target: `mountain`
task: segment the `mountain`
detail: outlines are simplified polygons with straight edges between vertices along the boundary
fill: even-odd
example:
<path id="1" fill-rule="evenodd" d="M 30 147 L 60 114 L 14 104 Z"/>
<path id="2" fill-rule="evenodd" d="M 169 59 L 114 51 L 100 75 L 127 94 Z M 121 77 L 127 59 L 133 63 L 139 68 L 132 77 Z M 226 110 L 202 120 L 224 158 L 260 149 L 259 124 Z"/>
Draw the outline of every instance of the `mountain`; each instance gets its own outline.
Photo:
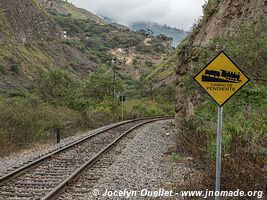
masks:
<path id="1" fill-rule="evenodd" d="M 39 0 L 39 1 L 43 7 L 45 7 L 50 13 L 55 14 L 59 14 L 68 16 L 69 15 L 74 18 L 77 19 L 89 19 L 98 23 L 103 22 L 103 20 L 98 16 L 92 13 L 85 9 L 76 7 L 76 6 L 71 3 L 67 2 L 69 1 L 57 0 Z"/>
<path id="2" fill-rule="evenodd" d="M 119 23 L 117 21 L 108 17 L 101 15 L 101 17 L 106 23 L 110 24 L 115 23 Z"/>
<path id="3" fill-rule="evenodd" d="M 185 31 L 181 29 L 173 28 L 166 25 L 161 25 L 157 23 L 149 22 L 134 22 L 136 23 L 131 23 L 129 26 L 130 29 L 136 31 L 145 30 L 150 30 L 153 32 L 152 35 L 157 36 L 161 35 L 162 34 L 168 37 L 169 37 L 173 38 L 172 45 L 175 47 L 186 37 L 188 33 Z M 101 16 L 103 20 L 107 23 L 112 24 L 117 24 L 119 23 L 115 20 L 111 18 L 105 16 Z"/>
<path id="4" fill-rule="evenodd" d="M 173 46 L 175 46 L 175 47 L 187 36 L 187 32 L 181 29 L 173 28 L 166 25 L 161 25 L 157 23 L 147 22 L 135 22 L 137 23 L 133 23 L 129 26 L 134 30 L 137 31 L 142 29 L 145 30 L 149 29 L 153 31 L 153 35 L 157 36 L 158 35 L 163 34 L 169 37 L 173 38 Z"/>
<path id="5" fill-rule="evenodd" d="M 53 1 L 52 5 L 42 1 L 41 4 L 33 0 L 23 0 L 19 1 L 13 0 L 5 0 L 0 2 L 0 6 L 2 10 L 0 14 L 0 41 L 1 45 L 0 50 L 0 87 L 5 88 L 15 88 L 24 86 L 29 81 L 34 79 L 36 73 L 41 69 L 45 70 L 53 68 L 65 69 L 78 76 L 84 77 L 91 73 L 99 67 L 107 64 L 108 60 L 115 56 L 121 61 L 119 65 L 121 73 L 129 76 L 132 75 L 136 77 L 140 76 L 141 71 L 140 68 L 146 66 L 146 62 L 152 63 L 153 67 L 162 61 L 167 52 L 169 52 L 170 48 L 164 45 L 164 41 L 159 38 L 152 38 L 149 44 L 145 43 L 147 37 L 134 31 L 127 30 L 117 26 L 96 22 L 99 17 L 95 17 L 88 12 L 75 7 L 71 4 L 63 1 Z M 70 16 L 66 13 L 72 13 Z"/>
<path id="6" fill-rule="evenodd" d="M 125 119 L 129 119 L 134 117 L 166 115 L 174 112 L 171 105 L 173 98 L 169 98 L 170 95 L 164 95 L 164 100 L 158 96 L 165 93 L 163 89 L 161 93 L 154 94 L 150 86 L 143 81 L 145 76 L 153 70 L 173 49 L 166 42 L 164 38 L 149 36 L 127 29 L 119 25 L 109 24 L 100 22 L 93 16 L 65 2 L 57 1 L 19 0 L 0 0 L 0 109 L 0 135 L 1 157 L 3 152 L 11 152 L 15 149 L 20 149 L 36 142 L 53 140 L 55 129 L 60 129 L 63 137 L 114 122 L 118 121 L 121 111 L 117 96 L 123 94 L 128 97 L 125 103 Z"/>
<path id="7" fill-rule="evenodd" d="M 50 55 L 49 54 L 55 51 L 51 50 L 60 39 L 60 30 L 51 18 L 43 11 L 38 3 L 34 1 L 23 0 L 19 1 L 13 0 L 8 1 L 1 1 L 0 6 L 2 11 L 0 14 L 0 39 L 1 46 L 0 49 L 0 61 L 1 69 L 0 78 L 1 76 L 0 86 L 9 88 L 12 87 L 20 87 L 20 84 L 26 79 L 31 79 L 32 75 L 36 70 L 38 66 L 42 67 L 47 66 L 52 66 L 54 62 L 52 61 L 56 54 Z M 63 55 L 61 59 L 63 61 Z"/>
<path id="8" fill-rule="evenodd" d="M 124 25 L 118 23 L 117 21 L 107 17 L 103 16 L 100 17 L 103 19 L 104 23 L 110 24 L 122 30 L 129 30 L 130 28 Z"/>

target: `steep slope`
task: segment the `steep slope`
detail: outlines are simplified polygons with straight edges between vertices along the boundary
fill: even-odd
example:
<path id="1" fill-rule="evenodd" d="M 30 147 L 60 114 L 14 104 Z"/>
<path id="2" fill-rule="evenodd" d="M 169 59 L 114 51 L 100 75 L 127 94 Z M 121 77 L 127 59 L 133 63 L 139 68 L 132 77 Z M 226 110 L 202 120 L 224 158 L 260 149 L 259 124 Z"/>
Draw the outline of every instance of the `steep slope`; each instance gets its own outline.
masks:
<path id="1" fill-rule="evenodd" d="M 249 0 L 245 1 L 231 0 L 220 1 L 214 0 L 209 0 L 204 7 L 204 17 L 200 22 L 193 27 L 193 30 L 189 36 L 176 50 L 177 56 L 171 61 L 176 63 L 177 97 L 176 112 L 176 122 L 179 123 L 186 117 L 190 116 L 193 113 L 191 100 L 183 94 L 183 75 L 185 74 L 193 68 L 192 63 L 198 59 L 197 50 L 198 48 L 205 47 L 216 38 L 235 34 L 237 28 L 243 23 L 245 27 L 252 23 L 260 23 L 266 15 L 266 1 L 262 0 Z M 215 53 L 225 48 L 225 43 L 223 42 L 215 49 Z"/>
<path id="2" fill-rule="evenodd" d="M 153 65 L 162 61 L 163 57 L 169 48 L 163 45 L 164 41 L 158 38 L 152 38 L 152 45 L 148 46 L 144 43 L 146 36 L 140 34 L 129 30 L 123 30 L 119 27 L 107 24 L 97 23 L 89 19 L 77 19 L 75 17 L 57 13 L 56 15 L 48 10 L 50 16 L 46 13 L 41 5 L 36 0 L 9 1 L 5 0 L 0 2 L 1 11 L 0 16 L 0 29 L 1 33 L 0 38 L 1 45 L 0 50 L 0 86 L 3 88 L 15 88 L 20 87 L 35 77 L 36 72 L 42 69 L 57 68 L 66 69 L 83 78 L 102 65 L 107 65 L 107 61 L 117 54 L 111 54 L 119 48 L 131 53 L 125 56 L 117 56 L 120 61 L 120 72 L 128 76 L 133 75 L 138 78 L 141 72 L 140 69 L 144 65 L 147 60 Z M 58 1 L 53 1 L 53 6 L 62 8 L 66 6 L 85 16 L 83 11 L 66 2 Z M 96 16 L 95 20 L 100 19 Z"/>
<path id="3" fill-rule="evenodd" d="M 163 58 L 168 52 L 172 50 L 169 46 L 165 46 L 165 42 L 163 39 L 154 37 L 148 38 L 145 35 L 129 30 L 122 29 L 112 24 L 97 24 L 88 20 L 79 20 L 57 16 L 55 19 L 62 29 L 67 31 L 68 37 L 66 43 L 72 46 L 75 46 L 83 50 L 86 55 L 97 64 L 102 64 L 106 65 L 109 60 L 113 57 L 116 57 L 118 61 L 117 64 L 121 73 L 134 78 L 140 77 L 143 69 L 149 68 L 152 69 L 163 60 Z M 145 42 L 149 40 L 149 45 Z"/>
<path id="4" fill-rule="evenodd" d="M 2 11 L 2 14 L 8 24 L 10 29 L 10 33 L 15 37 L 17 41 L 22 42 L 41 40 L 48 41 L 56 40 L 60 38 L 59 32 L 55 25 L 47 16 L 41 9 L 38 4 L 34 1 L 28 0 L 18 1 L 13 0 L 9 1 L 0 1 L 0 7 Z"/>
<path id="5" fill-rule="evenodd" d="M 149 22 L 134 22 L 136 23 L 131 23 L 129 26 L 130 29 L 139 32 L 140 30 L 140 32 L 149 30 L 152 34 L 154 36 L 164 35 L 173 39 L 172 42 L 172 44 L 175 48 L 188 34 L 187 32 L 181 29 L 179 29 L 167 26 L 168 25 L 161 25 L 157 23 Z M 107 23 L 116 25 L 118 23 L 116 20 L 103 16 L 102 15 L 103 20 Z M 121 28 L 126 29 L 128 28 L 125 26 L 121 26 Z"/>
<path id="6" fill-rule="evenodd" d="M 190 38 L 194 40 L 193 45 L 196 46 L 204 46 L 208 44 L 211 40 L 219 36 L 223 36 L 231 34 L 232 30 L 236 28 L 237 25 L 244 22 L 249 23 L 247 22 L 254 23 L 260 21 L 266 14 L 266 7 L 267 3 L 263 0 L 248 0 L 244 1 L 232 0 L 221 1 L 217 0 L 213 0 L 208 3 L 204 9 L 205 15 L 202 21 L 197 25 L 199 30 L 194 32 L 195 36 L 191 35 Z"/>
<path id="7" fill-rule="evenodd" d="M 178 70 L 187 69 L 191 62 L 191 58 L 195 58 L 194 51 L 198 47 L 202 47 L 206 46 L 215 38 L 221 36 L 230 35 L 237 26 L 238 25 L 244 22 L 250 23 L 260 21 L 265 14 L 265 7 L 264 1 L 228 1 L 223 1 L 211 0 L 206 5 L 205 10 L 204 8 L 205 15 L 199 22 L 194 25 L 190 34 L 182 44 L 178 46 L 175 52 L 171 55 L 152 72 L 148 77 L 151 80 L 156 83 L 156 86 L 164 83 L 175 82 L 175 73 L 176 73 L 174 69 L 178 67 Z"/>
<path id="8" fill-rule="evenodd" d="M 47 14 L 43 11 L 38 2 L 30 0 L 26 0 L 18 1 L 13 0 L 9 1 L 0 1 L 1 13 L 1 30 L 3 34 L 1 34 L 0 62 L 1 68 L 1 79 L 0 83 L 1 87 L 21 87 L 22 84 L 33 78 L 35 73 L 40 69 L 50 68 L 56 67 L 68 69 L 71 62 L 75 62 L 79 63 L 83 66 L 77 70 L 77 73 L 82 73 L 92 69 L 94 64 L 79 50 L 64 43 L 62 39 L 63 32 Z"/>

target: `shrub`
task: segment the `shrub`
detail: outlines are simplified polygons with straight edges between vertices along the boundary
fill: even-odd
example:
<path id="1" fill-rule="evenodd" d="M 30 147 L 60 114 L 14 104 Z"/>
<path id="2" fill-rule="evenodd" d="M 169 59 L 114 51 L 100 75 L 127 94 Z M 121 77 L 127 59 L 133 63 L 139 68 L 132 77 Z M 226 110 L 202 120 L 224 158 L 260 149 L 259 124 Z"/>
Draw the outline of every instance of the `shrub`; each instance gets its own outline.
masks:
<path id="1" fill-rule="evenodd" d="M 5 66 L 0 64 L 0 72 L 3 73 L 5 72 Z"/>
<path id="2" fill-rule="evenodd" d="M 144 115 L 147 116 L 160 116 L 164 115 L 164 113 L 161 109 L 156 106 L 148 106 L 150 107 L 146 107 L 146 109 L 144 111 Z"/>
<path id="3" fill-rule="evenodd" d="M 215 0 L 207 0 L 202 7 L 203 7 L 203 12 L 206 20 L 210 15 L 212 15 L 216 9 Z"/>
<path id="4" fill-rule="evenodd" d="M 74 75 L 69 73 L 69 72 L 63 70 L 53 69 L 49 69 L 48 72 L 40 71 L 39 72 L 34 81 L 34 87 L 36 91 L 44 102 L 48 102 L 55 105 L 62 106 L 67 106 L 71 108 L 73 99 L 75 99 L 78 95 L 79 97 L 79 90 L 81 87 L 81 83 Z"/>
<path id="5" fill-rule="evenodd" d="M 101 71 L 98 71 L 94 74 L 89 77 L 86 81 L 86 85 L 83 92 L 87 97 L 93 98 L 99 101 L 100 101 L 106 98 L 107 97 L 112 97 L 113 93 L 113 86 L 114 86 L 116 91 L 120 91 L 122 88 L 122 82 L 117 78 L 114 83 L 113 74 L 109 74 L 106 72 L 99 70 Z"/>
<path id="6" fill-rule="evenodd" d="M 152 68 L 153 67 L 153 63 L 150 61 L 145 61 L 145 65 L 149 68 Z"/>
<path id="7" fill-rule="evenodd" d="M 18 74 L 19 70 L 18 65 L 16 64 L 11 64 L 10 69 L 11 71 L 17 74 Z"/>
<path id="8" fill-rule="evenodd" d="M 86 112 L 87 115 L 95 126 L 102 126 L 107 123 L 110 123 L 117 118 L 118 118 L 114 109 L 114 106 L 112 100 L 108 99 L 107 99 L 95 104 L 89 108 L 88 109 Z"/>
<path id="9" fill-rule="evenodd" d="M 154 116 L 159 116 L 166 115 L 166 114 L 163 110 L 161 106 L 156 102 L 150 101 L 146 101 L 144 98 L 143 102 L 139 102 L 132 105 L 130 110 L 126 111 L 136 116 L 147 116 L 145 117 Z M 169 114 L 168 112 L 167 114 Z"/>
<path id="10" fill-rule="evenodd" d="M 15 60 L 13 60 L 15 59 L 11 57 L 9 58 L 8 59 L 10 63 L 10 70 L 15 73 L 18 74 L 19 70 L 19 62 Z"/>
<path id="11" fill-rule="evenodd" d="M 68 133 L 79 121 L 79 114 L 74 112 L 67 108 L 57 108 L 44 103 L 37 104 L 32 102 L 32 100 L 17 98 L 8 99 L 1 97 L 0 100 L 0 107 L 1 111 L 0 116 L 0 125 L 1 129 L 0 133 L 2 138 L 8 138 L 9 143 L 13 144 L 15 148 L 16 147 L 25 147 L 30 144 L 37 141 L 44 140 L 50 140 L 55 137 L 53 136 L 55 128 L 61 128 L 63 135 Z M 1 146 L 4 150 L 6 146 Z"/>

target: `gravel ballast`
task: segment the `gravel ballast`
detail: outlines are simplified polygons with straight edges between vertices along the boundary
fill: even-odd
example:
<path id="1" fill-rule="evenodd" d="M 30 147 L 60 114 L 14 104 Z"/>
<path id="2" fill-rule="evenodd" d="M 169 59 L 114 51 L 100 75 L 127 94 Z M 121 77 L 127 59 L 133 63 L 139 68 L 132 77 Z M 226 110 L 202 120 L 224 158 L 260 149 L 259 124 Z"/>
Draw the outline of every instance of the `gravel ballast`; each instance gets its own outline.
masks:
<path id="1" fill-rule="evenodd" d="M 161 121 L 146 125 L 136 130 L 138 132 L 137 136 L 133 139 L 123 152 L 109 168 L 106 172 L 104 177 L 98 182 L 93 191 L 97 193 L 99 190 L 99 195 L 88 194 L 86 199 L 139 199 L 150 199 L 153 197 L 144 196 L 140 196 L 140 192 L 145 189 L 152 191 L 156 191 L 160 189 L 171 190 L 175 189 L 176 182 L 177 183 L 183 182 L 185 176 L 191 173 L 191 170 L 184 162 L 173 159 L 172 155 L 175 151 L 176 147 L 175 139 L 175 133 L 174 133 L 171 120 Z M 129 197 L 123 196 L 119 197 L 112 194 L 115 191 L 136 191 L 137 193 Z M 103 196 L 106 191 L 110 191 L 111 196 Z M 172 198 L 175 199 L 183 199 L 178 196 Z M 158 197 L 158 199 L 162 199 L 166 197 Z"/>
<path id="2" fill-rule="evenodd" d="M 40 157 L 50 153 L 64 147 L 69 144 L 81 139 L 90 135 L 92 135 L 97 132 L 117 124 L 120 124 L 121 122 L 118 123 L 109 125 L 96 129 L 86 132 L 78 134 L 74 136 L 63 139 L 62 139 L 60 144 L 48 144 L 38 145 L 30 149 L 25 150 L 19 153 L 14 154 L 6 157 L 0 157 L 0 177 L 3 176 L 9 172 L 14 170 L 16 168 L 21 167 L 27 164 L 27 163 L 37 159 Z"/>
<path id="3" fill-rule="evenodd" d="M 179 192 L 177 186 L 186 181 L 185 179 L 193 173 L 196 172 L 185 162 L 188 158 L 182 158 L 174 153 L 177 151 L 176 142 L 176 132 L 171 120 L 164 120 L 145 125 L 137 129 L 133 132 L 135 137 L 128 142 L 125 149 L 123 149 L 121 154 L 117 156 L 113 163 L 103 172 L 104 176 L 100 178 L 93 188 L 93 191 L 87 192 L 82 199 L 99 199 L 103 200 L 108 199 L 162 199 L 184 199 L 176 195 L 172 197 L 164 196 L 155 197 L 151 192 L 150 195 L 141 195 L 141 191 L 145 190 L 152 192 L 161 190 Z M 41 156 L 54 151 L 82 138 L 113 125 L 99 128 L 79 135 L 64 139 L 60 145 L 56 145 L 45 146 L 46 150 L 33 149 L 26 151 L 22 154 L 4 158 L 0 158 L 0 176 L 3 176 L 16 167 L 25 165 L 29 161 L 34 160 Z M 113 193 L 122 191 L 122 196 L 118 196 L 118 193 Z M 123 191 L 132 192 L 131 194 L 127 194 Z M 108 196 L 102 196 L 108 191 Z"/>

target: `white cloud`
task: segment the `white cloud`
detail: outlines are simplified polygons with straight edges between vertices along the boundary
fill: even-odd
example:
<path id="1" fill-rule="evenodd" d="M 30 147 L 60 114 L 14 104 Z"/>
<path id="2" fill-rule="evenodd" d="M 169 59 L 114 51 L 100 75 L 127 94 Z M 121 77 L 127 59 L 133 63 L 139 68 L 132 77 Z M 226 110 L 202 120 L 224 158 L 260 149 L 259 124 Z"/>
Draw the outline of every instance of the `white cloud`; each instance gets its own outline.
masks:
<path id="1" fill-rule="evenodd" d="M 149 21 L 156 22 L 162 24 L 166 24 L 173 27 L 182 28 L 188 30 L 192 25 L 194 21 L 202 15 L 202 6 L 205 0 L 71 0 L 76 5 L 85 8 L 94 13 L 108 17 L 116 20 L 120 23 L 126 25 L 132 22 L 141 21 Z"/>

